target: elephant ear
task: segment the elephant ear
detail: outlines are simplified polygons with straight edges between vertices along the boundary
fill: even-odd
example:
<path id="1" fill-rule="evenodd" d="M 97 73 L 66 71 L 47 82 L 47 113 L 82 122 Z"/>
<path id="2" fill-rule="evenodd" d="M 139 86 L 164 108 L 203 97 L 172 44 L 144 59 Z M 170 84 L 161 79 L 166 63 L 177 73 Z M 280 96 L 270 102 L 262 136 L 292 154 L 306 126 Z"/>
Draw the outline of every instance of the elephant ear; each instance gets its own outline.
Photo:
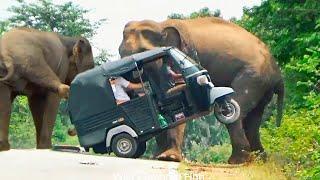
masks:
<path id="1" fill-rule="evenodd" d="M 179 48 L 177 49 L 181 49 L 181 37 L 179 31 L 178 32 L 177 28 L 173 27 L 166 27 L 162 32 L 162 41 L 164 46 L 173 46 Z"/>
<path id="2" fill-rule="evenodd" d="M 163 46 L 172 46 L 176 47 L 185 53 L 190 57 L 196 61 L 196 62 L 200 62 L 199 60 L 197 51 L 193 42 L 190 38 L 188 34 L 189 34 L 186 27 L 185 27 L 181 24 L 178 23 L 180 22 L 175 21 L 176 24 L 174 26 L 172 25 L 166 27 L 162 32 L 162 38 Z"/>

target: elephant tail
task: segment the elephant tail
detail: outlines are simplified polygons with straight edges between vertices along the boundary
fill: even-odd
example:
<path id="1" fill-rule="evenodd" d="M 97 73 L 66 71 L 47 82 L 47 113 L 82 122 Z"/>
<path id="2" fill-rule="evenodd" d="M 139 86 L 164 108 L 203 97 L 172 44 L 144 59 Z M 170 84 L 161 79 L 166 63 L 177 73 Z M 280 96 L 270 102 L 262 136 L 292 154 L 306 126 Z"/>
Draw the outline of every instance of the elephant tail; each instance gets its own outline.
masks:
<path id="1" fill-rule="evenodd" d="M 77 134 L 76 129 L 74 128 L 69 128 L 68 131 L 68 135 L 71 136 L 76 136 Z"/>
<path id="2" fill-rule="evenodd" d="M 0 82 L 2 81 L 6 81 L 10 79 L 14 74 L 14 66 L 11 60 L 11 57 L 9 61 L 2 61 L 2 64 L 0 60 L 0 72 L 3 71 L 7 72 L 6 73 L 6 75 L 5 75 L 2 77 L 1 78 L 2 74 L 0 74 Z"/>
<path id="3" fill-rule="evenodd" d="M 282 117 L 283 115 L 284 99 L 284 92 L 285 92 L 283 79 L 281 78 L 276 85 L 274 91 L 276 95 L 277 93 L 277 111 L 276 124 L 278 128 L 281 124 Z"/>

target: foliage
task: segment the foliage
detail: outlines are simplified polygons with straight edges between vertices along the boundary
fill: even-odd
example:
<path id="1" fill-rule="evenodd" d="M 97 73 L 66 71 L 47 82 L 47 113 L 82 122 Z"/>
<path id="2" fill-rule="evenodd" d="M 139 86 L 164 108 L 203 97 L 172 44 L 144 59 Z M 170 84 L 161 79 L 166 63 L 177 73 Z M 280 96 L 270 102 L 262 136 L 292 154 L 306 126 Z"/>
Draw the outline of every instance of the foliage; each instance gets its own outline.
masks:
<path id="1" fill-rule="evenodd" d="M 34 124 L 32 118 L 31 113 L 28 106 L 27 98 L 23 97 L 17 97 L 16 102 L 12 108 L 11 121 L 9 131 L 9 140 L 11 143 L 11 147 L 14 148 L 31 148 L 35 147 L 35 138 L 36 140 Z"/>
<path id="2" fill-rule="evenodd" d="M 226 144 L 213 146 L 206 146 L 200 143 L 196 143 L 195 141 L 191 142 L 191 147 L 185 151 L 185 157 L 189 160 L 193 162 L 203 163 L 207 164 L 216 163 L 227 163 L 228 158 L 231 154 L 231 146 L 230 144 Z"/>
<path id="3" fill-rule="evenodd" d="M 99 56 L 94 57 L 95 66 L 96 65 L 101 65 L 102 63 L 110 61 L 110 57 L 112 57 L 112 55 L 108 53 L 108 51 L 104 49 L 100 49 L 100 51 L 98 55 Z"/>
<path id="4" fill-rule="evenodd" d="M 288 63 L 292 56 L 302 55 L 305 50 L 308 47 L 314 46 L 315 43 L 319 42 L 319 36 L 316 34 L 313 35 L 318 37 L 308 41 L 299 42 L 297 39 L 313 38 L 310 33 L 314 33 L 317 26 L 317 21 L 319 21 L 320 13 L 320 1 L 316 0 L 268 0 L 264 0 L 260 6 L 256 6 L 252 8 L 245 8 L 243 17 L 238 23 L 259 37 L 268 44 L 271 49 L 273 54 L 281 65 Z"/>
<path id="5" fill-rule="evenodd" d="M 221 17 L 221 11 L 218 9 L 217 9 L 213 11 L 212 11 L 207 7 L 205 7 L 196 12 L 193 12 L 189 15 L 185 15 L 177 13 L 173 13 L 167 17 L 170 19 L 193 19 L 203 17 Z"/>
<path id="6" fill-rule="evenodd" d="M 53 4 L 51 0 L 39 0 L 35 3 L 28 3 L 23 0 L 18 0 L 18 6 L 12 6 L 7 10 L 14 14 L 8 19 L 11 27 L 22 27 L 20 26 L 30 27 L 41 30 L 46 31 L 58 32 L 60 34 L 67 36 L 80 36 L 91 37 L 95 34 L 97 29 L 106 19 L 101 19 L 96 22 L 90 22 L 85 16 L 89 11 L 78 6 L 71 2 L 71 1 L 61 5 Z"/>
<path id="7" fill-rule="evenodd" d="M 194 145 L 196 144 L 200 144 L 205 147 L 208 147 L 214 145 L 221 145 L 229 142 L 229 136 L 226 129 L 224 125 L 218 122 L 213 114 L 205 117 L 202 117 L 193 121 L 187 123 L 185 137 L 184 149 L 187 151 Z"/>
<path id="8" fill-rule="evenodd" d="M 8 31 L 8 29 L 9 21 L 0 21 L 0 38 L 2 36 L 4 32 Z"/>
<path id="9" fill-rule="evenodd" d="M 269 151 L 278 155 L 285 159 L 283 163 L 285 171 L 290 176 L 294 176 L 299 175 L 304 178 L 320 176 L 320 115 L 320 111 L 317 109 L 310 110 L 308 109 L 299 109 L 299 111 L 293 110 L 288 111 L 284 116 L 282 126 L 279 128 L 274 127 L 274 122 L 267 122 L 267 127 L 262 129 L 262 133 L 263 143 Z"/>
<path id="10" fill-rule="evenodd" d="M 319 95 L 316 94 L 316 86 L 320 79 L 320 44 L 316 47 L 308 48 L 306 54 L 301 57 L 293 57 L 290 63 L 286 65 L 285 69 L 286 71 L 286 78 L 289 90 L 295 91 L 293 92 L 289 101 L 294 103 L 292 105 L 296 107 L 305 107 L 313 109 L 314 108 L 320 107 Z"/>

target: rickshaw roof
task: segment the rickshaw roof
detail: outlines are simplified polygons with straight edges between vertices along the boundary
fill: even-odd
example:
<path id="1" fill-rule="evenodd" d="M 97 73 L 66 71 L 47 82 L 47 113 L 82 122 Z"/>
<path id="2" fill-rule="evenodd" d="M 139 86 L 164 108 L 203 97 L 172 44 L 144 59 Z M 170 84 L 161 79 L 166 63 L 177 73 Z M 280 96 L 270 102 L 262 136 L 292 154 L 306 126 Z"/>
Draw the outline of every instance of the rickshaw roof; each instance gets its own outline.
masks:
<path id="1" fill-rule="evenodd" d="M 136 68 L 136 65 L 142 65 L 158 58 L 162 57 L 167 54 L 168 50 L 174 48 L 172 47 L 158 47 L 151 50 L 146 51 L 122 58 L 122 59 L 104 63 L 101 66 L 106 76 L 115 76 L 123 74 Z"/>

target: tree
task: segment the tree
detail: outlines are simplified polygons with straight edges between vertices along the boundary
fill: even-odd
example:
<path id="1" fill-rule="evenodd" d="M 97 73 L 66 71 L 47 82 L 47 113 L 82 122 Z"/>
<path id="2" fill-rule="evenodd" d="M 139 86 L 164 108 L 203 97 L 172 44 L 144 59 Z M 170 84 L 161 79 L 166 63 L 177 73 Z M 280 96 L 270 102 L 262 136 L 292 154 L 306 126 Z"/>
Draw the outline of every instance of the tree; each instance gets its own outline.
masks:
<path id="1" fill-rule="evenodd" d="M 0 36 L 1 38 L 2 34 L 8 30 L 8 26 L 9 22 L 7 21 L 0 21 Z"/>
<path id="2" fill-rule="evenodd" d="M 314 32 L 317 25 L 317 20 L 320 16 L 320 1 L 316 0 L 269 0 L 267 1 L 263 1 L 261 5 L 250 8 L 244 8 L 244 14 L 242 18 L 238 23 L 245 28 L 259 37 L 271 47 L 271 51 L 281 65 L 283 65 L 289 62 L 291 57 L 304 53 L 307 47 L 313 46 L 319 42 L 319 36 L 316 38 L 311 38 L 310 33 Z M 309 40 L 302 43 L 298 39 L 303 39 L 310 36 Z"/>
<path id="3" fill-rule="evenodd" d="M 35 3 L 28 3 L 23 0 L 18 0 L 18 6 L 13 6 L 8 9 L 9 12 L 13 13 L 13 16 L 8 19 L 11 27 L 21 26 L 30 27 L 41 30 L 46 31 L 58 32 L 60 34 L 67 36 L 84 36 L 90 38 L 96 33 L 96 29 L 107 19 L 101 19 L 95 22 L 89 22 L 91 21 L 83 16 L 90 11 L 80 7 L 71 2 L 66 3 L 61 5 L 53 4 L 51 0 L 39 0 Z"/>
<path id="4" fill-rule="evenodd" d="M 102 63 L 110 61 L 110 60 L 109 58 L 113 56 L 106 51 L 108 50 L 102 49 L 98 50 L 100 51 L 98 55 L 99 56 L 94 57 L 95 66 L 96 65 L 101 65 Z"/>
<path id="5" fill-rule="evenodd" d="M 189 15 L 185 15 L 177 13 L 173 13 L 167 17 L 170 19 L 193 19 L 201 17 L 221 17 L 221 11 L 218 9 L 214 10 L 216 11 L 212 11 L 207 7 L 205 7 L 196 12 L 193 12 Z"/>

